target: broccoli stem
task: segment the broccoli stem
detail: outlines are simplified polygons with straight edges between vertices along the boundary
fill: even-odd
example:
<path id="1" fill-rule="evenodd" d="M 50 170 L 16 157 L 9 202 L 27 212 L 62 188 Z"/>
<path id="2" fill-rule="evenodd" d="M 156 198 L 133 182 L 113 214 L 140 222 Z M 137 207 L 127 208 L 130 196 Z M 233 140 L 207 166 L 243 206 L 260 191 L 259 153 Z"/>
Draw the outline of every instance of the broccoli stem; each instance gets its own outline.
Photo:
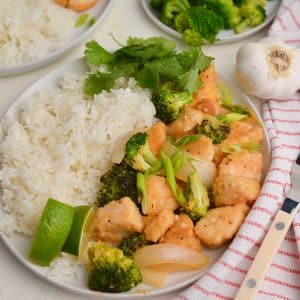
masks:
<path id="1" fill-rule="evenodd" d="M 142 173 L 137 172 L 137 178 L 136 176 L 138 194 L 140 202 L 141 202 L 141 206 L 143 214 L 147 214 L 148 210 L 148 202 L 147 195 L 146 180 L 146 176 Z"/>

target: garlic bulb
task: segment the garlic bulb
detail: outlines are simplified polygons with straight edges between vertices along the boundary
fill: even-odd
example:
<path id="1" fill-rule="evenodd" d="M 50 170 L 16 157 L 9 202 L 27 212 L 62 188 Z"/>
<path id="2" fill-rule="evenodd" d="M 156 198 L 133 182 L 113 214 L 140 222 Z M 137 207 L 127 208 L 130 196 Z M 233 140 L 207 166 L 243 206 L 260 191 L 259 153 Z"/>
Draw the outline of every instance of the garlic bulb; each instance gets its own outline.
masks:
<path id="1" fill-rule="evenodd" d="M 242 89 L 248 93 L 264 99 L 283 99 L 289 97 L 300 89 L 300 49 L 291 47 L 281 40 L 273 38 L 265 38 L 256 43 L 250 43 L 243 46 L 238 50 L 236 61 L 236 77 Z"/>

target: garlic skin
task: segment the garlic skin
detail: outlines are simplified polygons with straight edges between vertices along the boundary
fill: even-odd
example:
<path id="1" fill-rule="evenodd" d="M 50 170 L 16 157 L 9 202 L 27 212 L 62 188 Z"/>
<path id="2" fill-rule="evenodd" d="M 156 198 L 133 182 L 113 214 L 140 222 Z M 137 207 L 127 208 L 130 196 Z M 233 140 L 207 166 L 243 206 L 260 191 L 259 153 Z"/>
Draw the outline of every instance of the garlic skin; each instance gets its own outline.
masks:
<path id="1" fill-rule="evenodd" d="M 274 38 L 265 38 L 256 43 L 250 43 L 243 46 L 238 50 L 236 61 L 236 77 L 242 89 L 249 94 L 265 99 L 285 99 L 291 96 L 300 89 L 300 49 L 294 48 L 290 46 L 281 40 Z"/>

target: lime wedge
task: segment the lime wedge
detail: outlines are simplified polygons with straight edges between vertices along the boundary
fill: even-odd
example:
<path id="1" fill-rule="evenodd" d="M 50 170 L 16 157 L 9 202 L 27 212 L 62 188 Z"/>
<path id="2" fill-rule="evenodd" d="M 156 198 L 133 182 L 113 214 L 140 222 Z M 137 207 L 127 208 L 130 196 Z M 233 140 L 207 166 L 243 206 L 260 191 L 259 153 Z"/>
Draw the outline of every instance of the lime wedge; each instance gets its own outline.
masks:
<path id="1" fill-rule="evenodd" d="M 93 207 L 89 206 L 79 206 L 74 208 L 74 214 L 72 226 L 66 241 L 62 249 L 62 251 L 81 257 L 88 243 L 89 237 L 89 231 L 90 225 L 92 218 Z"/>
<path id="2" fill-rule="evenodd" d="M 73 219 L 74 211 L 73 207 L 66 204 L 53 199 L 49 198 L 47 203 L 43 211 L 36 230 L 33 240 L 30 253 L 30 259 L 34 262 L 40 265 L 45 266 L 49 265 L 54 258 L 59 254 L 68 236 L 72 223 Z"/>

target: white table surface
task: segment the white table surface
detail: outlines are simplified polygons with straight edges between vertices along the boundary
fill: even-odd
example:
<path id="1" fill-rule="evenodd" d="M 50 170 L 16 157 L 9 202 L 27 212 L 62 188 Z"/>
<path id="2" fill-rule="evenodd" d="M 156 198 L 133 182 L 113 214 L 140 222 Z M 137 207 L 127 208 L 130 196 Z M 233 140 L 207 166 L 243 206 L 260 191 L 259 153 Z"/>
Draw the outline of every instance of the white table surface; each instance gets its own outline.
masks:
<path id="1" fill-rule="evenodd" d="M 34 300 L 39 299 L 48 300 L 52 299 L 59 300 L 76 300 L 83 299 L 83 297 L 53 286 L 45 282 L 29 271 L 14 258 L 0 239 L 0 300 Z M 125 41 L 128 36 L 141 36 L 146 37 L 155 35 L 160 36 L 170 37 L 149 20 L 143 10 L 139 0 L 115 0 L 110 12 L 94 34 L 93 38 L 109 49 L 114 49 L 116 46 L 109 35 L 112 32 L 119 41 Z M 83 55 L 84 44 L 56 63 L 33 72 L 17 76 L 5 78 L 0 78 L 0 114 L 2 115 L 22 92 L 35 81 L 40 78 L 45 74 L 67 61 L 77 58 Z M 204 52 L 208 55 L 215 57 L 215 64 L 218 72 L 233 82 L 235 82 L 234 76 L 236 51 L 242 44 L 259 39 L 266 35 L 266 29 L 250 38 L 236 43 L 204 47 Z M 163 297 L 156 297 L 151 299 L 162 300 L 170 299 L 172 295 L 170 294 Z M 260 102 L 256 99 L 252 98 L 257 108 L 260 109 Z M 183 47 L 183 43 L 178 40 L 178 48 Z"/>

